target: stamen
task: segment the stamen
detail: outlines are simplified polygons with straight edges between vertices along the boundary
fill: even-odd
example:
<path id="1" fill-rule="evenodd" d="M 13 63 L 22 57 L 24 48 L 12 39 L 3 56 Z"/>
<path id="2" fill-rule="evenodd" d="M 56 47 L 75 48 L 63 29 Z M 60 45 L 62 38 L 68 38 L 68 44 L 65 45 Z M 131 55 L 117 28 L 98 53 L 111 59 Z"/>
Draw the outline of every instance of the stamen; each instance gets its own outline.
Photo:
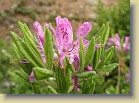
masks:
<path id="1" fill-rule="evenodd" d="M 77 42 L 74 42 L 73 45 L 76 46 L 77 46 Z"/>
<path id="2" fill-rule="evenodd" d="M 66 52 L 66 49 L 64 47 L 63 52 Z"/>

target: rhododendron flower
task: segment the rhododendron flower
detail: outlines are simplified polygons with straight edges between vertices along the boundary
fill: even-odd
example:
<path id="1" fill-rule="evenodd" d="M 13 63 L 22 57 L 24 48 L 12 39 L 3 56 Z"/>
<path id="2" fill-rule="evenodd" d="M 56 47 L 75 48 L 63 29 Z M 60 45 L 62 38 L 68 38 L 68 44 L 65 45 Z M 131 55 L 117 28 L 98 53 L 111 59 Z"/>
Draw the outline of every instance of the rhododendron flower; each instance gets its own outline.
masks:
<path id="1" fill-rule="evenodd" d="M 76 71 L 78 71 L 79 59 L 79 52 L 78 54 L 79 46 L 79 38 L 82 37 L 85 50 L 89 44 L 89 42 L 90 41 L 86 40 L 86 37 L 91 30 L 92 26 L 91 27 L 91 23 L 87 22 L 83 23 L 78 29 L 77 31 L 76 40 L 73 40 L 73 32 L 71 24 L 68 20 L 67 18 L 63 18 L 63 19 L 59 16 L 57 16 L 56 19 L 56 30 L 53 29 L 52 26 L 51 26 L 47 24 L 46 25 L 47 28 L 50 28 L 51 31 L 54 36 L 55 40 L 55 47 L 58 52 L 60 55 L 60 67 L 63 68 L 63 61 L 67 55 L 69 57 L 70 63 L 73 63 L 74 61 L 74 66 Z M 73 76 L 74 82 L 74 90 L 78 91 L 79 90 L 78 83 L 77 85 L 78 81 L 78 78 L 75 76 Z"/>
<path id="2" fill-rule="evenodd" d="M 74 62 L 74 58 L 75 54 L 78 58 L 79 54 L 78 52 L 79 46 L 79 37 L 82 37 L 85 49 L 89 45 L 89 41 L 87 40 L 86 39 L 87 34 L 91 31 L 92 25 L 91 27 L 91 23 L 87 22 L 83 23 L 82 26 L 79 27 L 77 31 L 77 35 L 75 36 L 77 36 L 76 40 L 73 40 L 73 32 L 71 24 L 68 20 L 67 18 L 63 18 L 63 19 L 59 16 L 57 16 L 56 19 L 56 30 L 53 29 L 51 25 L 46 24 L 47 29 L 49 27 L 54 36 L 55 40 L 55 47 L 58 52 L 60 55 L 60 67 L 63 68 L 63 61 L 65 58 L 65 56 L 68 56 L 71 64 L 72 63 Z"/>
<path id="3" fill-rule="evenodd" d="M 56 30 L 50 25 L 46 23 L 45 26 L 50 29 L 51 33 L 54 35 L 54 39 L 55 49 L 58 53 L 59 57 L 60 55 L 59 61 L 61 69 L 62 68 L 64 67 L 63 62 L 66 56 L 70 58 L 69 59 L 70 64 L 74 62 L 74 66 L 76 71 L 78 71 L 79 61 L 79 52 L 78 52 L 80 47 L 79 44 L 79 39 L 81 36 L 83 41 L 84 47 L 85 51 L 86 50 L 89 44 L 89 42 L 86 38 L 86 37 L 91 30 L 92 26 L 91 23 L 87 22 L 84 22 L 78 29 L 76 33 L 76 40 L 73 40 L 73 32 L 71 24 L 68 20 L 67 18 L 62 18 L 59 16 L 57 16 L 56 19 Z M 43 44 L 44 46 L 44 32 L 42 28 L 42 27 L 38 21 L 37 20 L 34 24 L 34 27 L 38 35 L 39 40 L 39 44 L 38 48 L 41 53 L 42 58 L 44 62 L 46 62 L 45 58 Z M 78 85 L 78 78 L 75 76 L 73 76 L 74 82 L 74 90 L 79 90 Z M 89 71 L 93 70 L 92 67 L 88 66 L 85 68 L 88 72 Z M 100 48 L 101 45 L 100 44 L 96 44 L 96 49 Z M 55 57 L 57 56 L 55 52 Z"/>

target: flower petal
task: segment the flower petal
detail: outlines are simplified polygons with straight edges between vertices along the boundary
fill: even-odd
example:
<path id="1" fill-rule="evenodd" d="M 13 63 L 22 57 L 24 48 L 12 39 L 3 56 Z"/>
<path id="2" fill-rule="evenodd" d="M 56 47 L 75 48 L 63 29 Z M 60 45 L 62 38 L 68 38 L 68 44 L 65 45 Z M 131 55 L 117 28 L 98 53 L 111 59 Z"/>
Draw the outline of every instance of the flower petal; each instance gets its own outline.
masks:
<path id="1" fill-rule="evenodd" d="M 58 40 L 59 44 L 64 48 L 66 49 L 68 45 L 70 45 L 73 41 L 73 33 L 71 24 L 68 20 L 67 18 L 63 18 L 63 19 L 59 16 L 57 16 L 56 19 L 56 33 Z"/>
<path id="2" fill-rule="evenodd" d="M 44 42 L 44 32 L 42 27 L 38 21 L 34 21 L 36 22 L 33 24 L 36 31 L 38 35 L 40 41 L 43 46 Z"/>
<path id="3" fill-rule="evenodd" d="M 81 37 L 85 38 L 91 30 L 92 26 L 90 22 L 85 22 L 82 24 L 83 25 L 79 27 L 77 31 L 77 37 L 83 36 Z"/>
<path id="4" fill-rule="evenodd" d="M 118 34 L 119 33 L 116 33 L 115 38 L 115 45 L 116 49 L 120 50 L 121 48 L 120 38 Z"/>
<path id="5" fill-rule="evenodd" d="M 130 50 L 130 45 L 128 44 L 130 39 L 130 36 L 126 36 L 125 38 L 125 42 L 123 43 L 123 47 L 125 51 Z"/>
<path id="6" fill-rule="evenodd" d="M 32 71 L 30 76 L 29 77 L 29 81 L 32 82 L 35 80 L 34 72 Z"/>

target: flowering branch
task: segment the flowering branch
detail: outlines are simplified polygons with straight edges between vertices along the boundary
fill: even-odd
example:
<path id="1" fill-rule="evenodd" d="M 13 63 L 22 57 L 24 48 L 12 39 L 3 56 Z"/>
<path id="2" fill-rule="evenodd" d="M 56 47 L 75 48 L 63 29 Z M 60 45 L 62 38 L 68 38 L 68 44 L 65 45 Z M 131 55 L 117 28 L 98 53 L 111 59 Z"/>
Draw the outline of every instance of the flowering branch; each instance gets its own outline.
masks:
<path id="1" fill-rule="evenodd" d="M 46 23 L 44 30 L 38 21 L 33 24 L 37 34 L 36 38 L 30 31 L 27 25 L 23 23 L 19 22 L 19 27 L 22 32 L 24 39 L 20 38 L 16 33 L 12 32 L 11 33 L 15 42 L 12 44 L 16 57 L 20 63 L 21 69 L 16 72 L 19 76 L 28 82 L 32 84 L 33 93 L 38 94 L 69 94 L 76 93 L 73 91 L 77 91 L 77 93 L 86 94 L 90 94 L 94 93 L 95 87 L 95 81 L 94 81 L 96 77 L 106 76 L 115 69 L 118 65 L 117 63 L 107 64 L 112 56 L 114 51 L 114 47 L 112 46 L 107 50 L 105 50 L 105 46 L 107 42 L 109 35 L 109 24 L 104 24 L 96 36 L 93 36 L 90 41 L 86 39 L 87 34 L 88 35 L 92 28 L 91 23 L 87 22 L 83 23 L 78 29 L 76 33 L 76 40 L 73 39 L 73 34 L 72 27 L 70 23 L 67 18 L 62 18 L 59 16 L 56 17 L 56 30 L 50 25 Z M 126 46 L 127 42 L 123 45 Z"/>

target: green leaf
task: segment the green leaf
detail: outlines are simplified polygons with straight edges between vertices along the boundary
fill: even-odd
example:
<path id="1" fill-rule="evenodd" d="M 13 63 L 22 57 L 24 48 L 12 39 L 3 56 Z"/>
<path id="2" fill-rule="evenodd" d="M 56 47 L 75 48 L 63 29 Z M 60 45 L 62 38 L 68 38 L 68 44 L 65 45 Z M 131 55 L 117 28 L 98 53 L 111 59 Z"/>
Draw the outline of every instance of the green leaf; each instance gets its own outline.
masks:
<path id="1" fill-rule="evenodd" d="M 29 82 L 29 75 L 23 71 L 21 70 L 15 70 L 15 73 L 20 76 L 20 77 L 28 82 Z"/>
<path id="2" fill-rule="evenodd" d="M 102 46 L 97 50 L 95 51 L 93 61 L 93 66 L 91 67 L 96 68 L 100 60 L 100 58 L 102 54 L 101 55 L 102 51 Z"/>
<path id="3" fill-rule="evenodd" d="M 56 90 L 51 86 L 50 85 L 47 87 L 49 92 L 51 93 L 49 94 L 58 94 Z"/>
<path id="4" fill-rule="evenodd" d="M 105 32 L 105 24 L 103 24 L 100 29 L 96 36 L 97 39 L 98 37 L 103 35 Z"/>
<path id="5" fill-rule="evenodd" d="M 99 36 L 100 36 L 103 41 L 103 43 L 101 43 L 105 45 L 107 42 L 107 38 L 108 40 L 110 30 L 109 23 L 109 21 L 106 25 L 104 24 L 103 24 L 98 33 L 96 36 L 97 39 Z"/>
<path id="6" fill-rule="evenodd" d="M 31 32 L 26 24 L 19 21 L 18 20 L 18 24 L 23 35 L 24 37 L 27 33 L 28 35 L 26 36 L 30 36 L 28 37 L 32 40 L 34 40 L 34 38 Z M 25 33 L 26 33 L 26 34 L 25 35 Z"/>
<path id="7" fill-rule="evenodd" d="M 42 67 L 42 63 L 41 65 L 38 59 L 30 47 L 29 47 L 23 42 L 16 41 L 17 46 L 19 50 L 25 58 L 35 66 L 36 66 Z"/>
<path id="8" fill-rule="evenodd" d="M 64 94 L 67 93 L 67 90 L 66 87 L 67 89 L 66 85 L 67 81 L 66 83 L 66 78 L 64 74 L 64 70 L 63 70 L 59 67 L 60 68 L 56 68 L 56 80 L 58 87 L 59 94 L 60 93 Z"/>
<path id="9" fill-rule="evenodd" d="M 69 61 L 68 57 L 66 57 L 66 60 L 69 67 L 73 74 L 74 72 L 75 74 L 75 69 L 73 65 L 74 64 L 70 64 Z"/>
<path id="10" fill-rule="evenodd" d="M 85 60 L 84 47 L 83 42 L 81 36 L 80 38 L 80 44 L 79 55 L 80 59 L 79 66 L 79 71 L 83 70 L 84 68 Z"/>
<path id="11" fill-rule="evenodd" d="M 66 94 L 69 90 L 71 81 L 72 78 L 70 77 L 72 77 L 70 69 L 70 66 L 67 66 L 66 71 Z"/>
<path id="12" fill-rule="evenodd" d="M 95 89 L 95 83 L 93 83 L 90 87 L 88 95 L 89 94 L 93 94 Z"/>
<path id="13" fill-rule="evenodd" d="M 87 78 L 87 77 L 95 75 L 97 73 L 94 71 L 86 71 L 88 72 L 83 72 L 75 74 L 75 76 L 77 76 L 79 78 Z"/>
<path id="14" fill-rule="evenodd" d="M 16 56 L 16 58 L 19 60 L 17 61 L 22 61 L 24 58 L 18 49 L 15 43 L 12 43 L 12 47 Z M 32 68 L 28 68 L 29 65 L 32 65 L 30 64 L 26 64 L 26 65 L 22 63 L 20 63 L 20 67 L 28 74 L 30 74 L 32 70 Z"/>
<path id="15" fill-rule="evenodd" d="M 99 74 L 106 74 L 107 72 L 111 72 L 120 64 L 114 63 L 112 64 L 110 64 L 105 66 L 97 72 L 101 73 Z"/>
<path id="16" fill-rule="evenodd" d="M 98 69 L 98 70 L 102 68 L 106 63 L 112 56 L 114 51 L 114 47 L 113 46 L 107 50 L 103 57 L 101 61 L 98 65 L 96 69 Z"/>
<path id="17" fill-rule="evenodd" d="M 85 68 L 88 64 L 89 66 L 89 64 L 92 60 L 94 55 L 95 49 L 95 38 L 93 36 L 92 38 L 86 52 L 85 57 Z"/>
<path id="18" fill-rule="evenodd" d="M 30 31 L 27 25 L 22 23 L 19 21 L 18 22 L 20 29 L 21 30 L 24 37 L 25 42 L 26 44 L 31 50 L 38 60 L 38 61 L 41 65 L 41 67 L 44 67 L 44 64 L 41 56 L 40 53 L 37 48 L 37 45 L 33 37 L 33 36 Z"/>
<path id="19" fill-rule="evenodd" d="M 85 79 L 83 83 L 82 92 L 82 94 L 86 94 L 86 93 L 88 89 L 87 87 L 88 83 L 87 79 Z"/>
<path id="20" fill-rule="evenodd" d="M 34 94 L 49 94 L 47 86 L 45 83 L 35 80 L 32 82 L 32 87 Z"/>
<path id="21" fill-rule="evenodd" d="M 46 79 L 55 75 L 54 74 L 51 70 L 45 68 L 35 67 L 33 69 L 35 76 L 37 80 L 41 80 Z"/>
<path id="22" fill-rule="evenodd" d="M 53 44 L 52 39 L 52 35 L 50 31 L 48 31 L 50 30 L 46 28 L 45 31 L 45 35 L 44 48 L 46 59 L 48 69 L 52 69 L 54 56 Z"/>
<path id="23" fill-rule="evenodd" d="M 107 42 L 109 35 L 110 30 L 109 23 L 109 21 L 106 25 L 105 32 L 102 37 L 103 39 L 104 37 L 103 42 L 104 40 L 103 44 L 105 45 Z"/>
<path id="24" fill-rule="evenodd" d="M 13 38 L 16 44 L 16 40 L 17 41 L 23 42 L 23 40 L 15 33 L 11 31 L 10 33 L 11 33 Z"/>
<path id="25" fill-rule="evenodd" d="M 18 49 L 15 43 L 12 43 L 12 47 L 16 56 L 16 57 L 18 60 L 22 60 L 22 58 L 23 60 L 22 55 Z"/>
<path id="26" fill-rule="evenodd" d="M 93 93 L 95 88 L 95 84 L 93 80 L 93 77 L 90 78 L 86 79 L 85 79 L 83 83 L 82 92 L 82 94 L 92 94 Z"/>

